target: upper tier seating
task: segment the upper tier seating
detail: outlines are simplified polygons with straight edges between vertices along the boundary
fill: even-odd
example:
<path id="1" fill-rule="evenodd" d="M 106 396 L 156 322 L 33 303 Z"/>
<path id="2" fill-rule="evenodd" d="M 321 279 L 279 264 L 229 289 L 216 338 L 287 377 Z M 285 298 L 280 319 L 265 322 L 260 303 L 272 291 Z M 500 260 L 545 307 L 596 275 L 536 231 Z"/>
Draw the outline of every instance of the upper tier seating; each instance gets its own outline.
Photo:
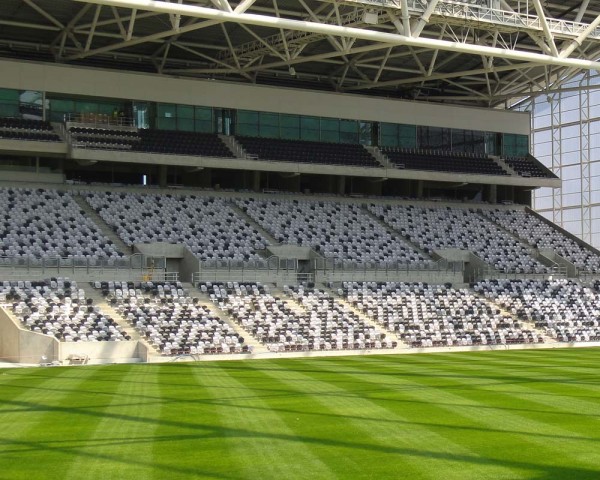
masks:
<path id="1" fill-rule="evenodd" d="M 94 287 L 101 290 L 117 311 L 122 316 L 143 336 L 156 348 L 165 355 L 234 353 L 249 352 L 248 347 L 244 344 L 244 339 L 235 332 L 232 327 L 219 318 L 207 307 L 198 303 L 198 298 L 192 298 L 179 282 L 94 282 Z"/>
<path id="2" fill-rule="evenodd" d="M 548 269 L 532 257 L 525 246 L 504 231 L 470 209 L 446 207 L 420 207 L 409 205 L 400 205 L 388 206 L 371 204 L 368 208 L 381 219 L 429 253 L 437 249 L 454 248 L 472 251 L 484 261 L 499 270 L 517 273 L 546 273 Z"/>
<path id="3" fill-rule="evenodd" d="M 539 165 L 534 157 L 530 156 L 524 157 L 505 157 L 504 160 L 508 166 L 510 166 L 518 175 L 526 177 L 557 178 L 555 175 Z"/>
<path id="4" fill-rule="evenodd" d="M 406 243 L 388 233 L 385 228 L 363 211 L 360 206 L 326 201 L 291 200 L 267 201 L 245 199 L 237 201 L 238 205 L 259 224 L 273 235 L 280 243 L 308 246 L 313 248 L 325 257 L 361 263 L 383 264 L 410 263 L 429 263 L 430 260 Z"/>
<path id="5" fill-rule="evenodd" d="M 112 259 L 122 256 L 116 249 L 112 241 L 105 237 L 94 223 L 85 215 L 69 193 L 53 190 L 14 188 L 0 188 L 0 232 L 0 256 L 34 259 L 57 257 L 71 257 L 76 260 L 84 260 L 93 264 L 100 258 Z"/>
<path id="6" fill-rule="evenodd" d="M 377 348 L 393 348 L 395 343 L 385 339 L 385 333 L 367 325 L 354 313 L 322 291 L 310 288 L 285 288 L 286 292 L 295 297 L 300 304 L 272 295 L 269 286 L 255 283 L 237 283 L 231 282 L 227 284 L 217 283 L 201 284 L 201 290 L 209 294 L 212 301 L 228 314 L 257 340 L 267 345 L 271 351 L 292 351 Z"/>
<path id="7" fill-rule="evenodd" d="M 55 133 L 50 123 L 45 121 L 11 118 L 0 118 L 0 139 L 23 140 L 45 141 L 58 142 L 62 141 L 60 137 Z"/>
<path id="8" fill-rule="evenodd" d="M 417 149 L 406 149 L 391 147 L 381 147 L 380 149 L 383 154 L 387 156 L 391 163 L 397 167 L 414 170 L 421 170 L 464 173 L 478 174 L 483 175 L 507 175 L 509 174 L 492 159 L 483 154 L 478 154 L 454 152 L 448 152 L 440 150 L 429 150 L 425 151 Z"/>
<path id="9" fill-rule="evenodd" d="M 248 154 L 256 156 L 261 160 L 281 161 L 316 164 L 330 164 L 363 167 L 382 167 L 362 145 L 308 141 L 237 136 L 236 139 Z"/>
<path id="10" fill-rule="evenodd" d="M 125 150 L 130 150 L 142 140 L 137 130 L 128 130 L 108 127 L 104 128 L 96 127 L 72 127 L 69 129 L 72 143 L 77 146 L 82 145 L 88 148 L 110 149 Z"/>
<path id="11" fill-rule="evenodd" d="M 5 281 L 0 284 L 0 303 L 8 305 L 11 310 L 29 330 L 45 334 L 66 342 L 95 341 L 116 341 L 131 340 L 130 336 L 110 317 L 101 312 L 99 308 L 93 304 L 93 299 L 86 299 L 84 290 L 79 288 L 76 282 L 60 278 L 42 281 Z"/>
<path id="12" fill-rule="evenodd" d="M 523 211 L 493 209 L 495 210 L 482 210 L 483 214 L 503 227 L 526 241 L 535 248 L 552 248 L 556 253 L 574 264 L 580 269 L 596 273 L 600 272 L 600 256 L 584 248 L 573 240 L 534 215 Z"/>
<path id="13" fill-rule="evenodd" d="M 267 241 L 249 224 L 237 216 L 224 199 L 191 195 L 158 195 L 108 192 L 89 192 L 84 196 L 88 202 L 117 233 L 126 244 L 161 242 L 186 244 L 200 260 L 230 259 L 244 261 L 262 261 L 261 257 L 254 251 L 264 249 Z"/>
<path id="14" fill-rule="evenodd" d="M 585 341 L 600 341 L 600 294 L 591 288 L 582 286 L 569 279 L 543 281 L 527 280 L 488 280 L 480 282 L 474 285 L 474 290 L 480 292 L 519 318 L 534 322 L 536 327 L 545 329 L 547 334 L 560 342 Z"/>
<path id="15" fill-rule="evenodd" d="M 389 330 L 397 332 L 402 340 L 413 347 L 427 347 L 484 345 L 521 343 L 539 343 L 544 341 L 534 330 L 524 329 L 513 319 L 506 315 L 502 315 L 499 309 L 465 289 L 456 290 L 449 285 L 431 285 L 424 283 L 408 283 L 344 282 L 338 292 L 358 309 Z"/>
<path id="16" fill-rule="evenodd" d="M 178 131 L 139 129 L 140 142 L 136 143 L 132 146 L 132 150 L 143 152 L 212 157 L 217 157 L 236 158 L 216 134 Z"/>

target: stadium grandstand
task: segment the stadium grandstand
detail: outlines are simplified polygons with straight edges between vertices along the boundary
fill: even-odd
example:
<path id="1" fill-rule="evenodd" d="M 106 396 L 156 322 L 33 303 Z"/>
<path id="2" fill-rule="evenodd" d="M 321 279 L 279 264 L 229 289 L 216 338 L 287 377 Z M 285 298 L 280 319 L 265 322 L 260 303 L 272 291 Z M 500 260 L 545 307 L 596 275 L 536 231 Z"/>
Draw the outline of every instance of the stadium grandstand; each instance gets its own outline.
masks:
<path id="1" fill-rule="evenodd" d="M 3 212 L 0 252 L 2 358 L 10 361 L 67 363 L 74 358 L 88 362 L 194 360 L 210 355 L 252 357 L 413 352 L 437 349 L 516 348 L 589 344 L 598 341 L 600 256 L 594 190 L 594 103 L 600 19 L 591 1 L 541 2 L 419 0 L 272 2 L 97 0 L 4 0 L 0 17 L 0 200 Z M 532 311 L 525 298 L 541 305 Z"/>
<path id="2" fill-rule="evenodd" d="M 599 478 L 600 329 L 600 0 L 0 0 L 0 419 L 0 479 L 259 479 L 562 480 Z"/>

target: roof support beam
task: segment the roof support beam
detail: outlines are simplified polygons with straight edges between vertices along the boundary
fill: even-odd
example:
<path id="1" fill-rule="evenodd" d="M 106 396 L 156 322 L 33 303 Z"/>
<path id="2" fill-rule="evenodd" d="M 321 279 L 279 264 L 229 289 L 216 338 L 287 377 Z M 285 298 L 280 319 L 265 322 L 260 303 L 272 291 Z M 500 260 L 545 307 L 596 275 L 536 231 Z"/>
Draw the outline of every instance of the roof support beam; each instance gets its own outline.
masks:
<path id="1" fill-rule="evenodd" d="M 92 24 L 89 32 L 84 51 L 87 52 L 89 51 L 92 43 L 95 32 L 96 26 L 102 7 L 102 5 L 97 5 L 96 8 L 94 15 Z"/>
<path id="2" fill-rule="evenodd" d="M 208 20 L 206 21 L 162 32 L 142 37 L 127 40 L 116 44 L 110 45 L 74 55 L 64 58 L 69 61 L 80 59 L 99 54 L 121 49 L 159 39 L 181 34 L 219 24 L 222 21 L 216 20 Z M 130 21 L 130 28 L 132 28 L 132 24 Z"/>
<path id="3" fill-rule="evenodd" d="M 183 5 L 171 4 L 163 1 L 147 0 L 74 0 L 83 3 L 90 3 L 128 8 L 139 8 L 151 11 L 167 13 L 180 13 L 188 16 L 211 19 L 212 24 L 230 21 L 240 24 L 263 26 L 277 29 L 281 28 L 322 34 L 330 36 L 350 37 L 389 45 L 402 45 L 444 50 L 468 54 L 504 58 L 519 61 L 578 68 L 600 70 L 600 62 L 585 59 L 563 58 L 536 53 L 440 40 L 427 38 L 416 38 L 413 31 L 413 37 L 371 30 L 305 21 L 301 21 L 253 14 L 238 14 L 192 5 Z M 106 51 L 127 46 L 120 44 L 106 47 Z M 156 34 L 160 36 L 166 36 L 173 35 L 173 31 Z M 143 43 L 145 39 L 136 39 L 136 43 Z M 85 53 L 85 57 L 95 52 L 91 51 Z"/>
<path id="4" fill-rule="evenodd" d="M 247 10 L 254 4 L 256 0 L 244 0 L 238 4 L 234 10 L 234 13 L 243 13 Z"/>
<path id="5" fill-rule="evenodd" d="M 579 7 L 577 15 L 574 20 L 574 22 L 581 22 L 583 16 L 587 10 L 589 3 L 590 0 L 583 0 Z"/>
<path id="6" fill-rule="evenodd" d="M 552 55 L 559 56 L 558 51 L 551 32 L 542 6 L 540 0 L 532 0 L 537 13 L 541 23 L 546 39 L 548 45 L 551 51 Z"/>
<path id="7" fill-rule="evenodd" d="M 24 2 L 41 15 L 52 23 L 60 28 L 64 28 L 64 25 L 38 5 L 31 0 L 23 0 Z"/>
<path id="8" fill-rule="evenodd" d="M 585 40 L 600 24 L 600 14 L 594 20 L 583 32 L 566 47 L 560 52 L 560 57 L 563 58 L 569 57 L 569 56 L 576 48 L 580 47 Z"/>
<path id="9" fill-rule="evenodd" d="M 430 0 L 430 1 L 425 11 L 418 21 L 412 33 L 412 37 L 418 38 L 427 24 L 439 1 L 440 0 Z"/>

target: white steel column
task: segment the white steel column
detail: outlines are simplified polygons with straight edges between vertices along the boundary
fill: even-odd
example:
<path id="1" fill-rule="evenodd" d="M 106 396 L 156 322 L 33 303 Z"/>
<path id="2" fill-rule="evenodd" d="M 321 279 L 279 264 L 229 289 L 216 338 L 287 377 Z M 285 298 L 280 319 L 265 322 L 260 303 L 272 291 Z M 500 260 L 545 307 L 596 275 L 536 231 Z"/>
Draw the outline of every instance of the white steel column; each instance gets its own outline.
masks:
<path id="1" fill-rule="evenodd" d="M 550 95 L 551 119 L 552 143 L 552 170 L 557 176 L 561 177 L 562 153 L 561 128 L 561 93 Z M 563 227 L 562 194 L 562 188 L 554 188 L 552 193 L 553 205 L 553 222 Z"/>
<path id="2" fill-rule="evenodd" d="M 581 198 L 581 229 L 582 239 L 588 243 L 592 244 L 592 232 L 591 197 L 591 173 L 590 162 L 591 158 L 590 145 L 590 92 L 588 88 L 582 88 L 579 92 L 580 118 L 580 128 L 581 132 L 580 139 L 580 151 L 581 155 L 580 160 Z M 588 87 L 590 82 L 590 77 L 589 72 L 580 81 L 580 87 Z"/>

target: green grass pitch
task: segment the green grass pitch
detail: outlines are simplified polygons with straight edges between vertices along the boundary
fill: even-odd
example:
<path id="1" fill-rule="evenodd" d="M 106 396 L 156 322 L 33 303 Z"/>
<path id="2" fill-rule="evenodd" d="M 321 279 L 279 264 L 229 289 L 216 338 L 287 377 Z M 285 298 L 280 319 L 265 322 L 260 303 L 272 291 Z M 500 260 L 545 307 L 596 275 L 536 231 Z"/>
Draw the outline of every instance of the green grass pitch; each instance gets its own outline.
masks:
<path id="1" fill-rule="evenodd" d="M 17 369 L 0 369 L 0 478 L 9 480 L 68 479 L 165 479 L 440 479 L 444 480 L 493 479 L 600 479 L 600 349 L 549 350 L 271 360 Z"/>

